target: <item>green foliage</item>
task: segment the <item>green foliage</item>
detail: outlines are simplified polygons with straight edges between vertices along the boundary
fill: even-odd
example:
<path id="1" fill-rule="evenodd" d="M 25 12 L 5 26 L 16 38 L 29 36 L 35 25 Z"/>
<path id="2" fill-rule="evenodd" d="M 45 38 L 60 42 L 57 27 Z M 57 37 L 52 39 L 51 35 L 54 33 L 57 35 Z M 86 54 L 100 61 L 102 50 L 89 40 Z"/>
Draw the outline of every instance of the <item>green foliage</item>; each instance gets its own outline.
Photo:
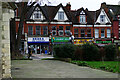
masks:
<path id="1" fill-rule="evenodd" d="M 103 61 L 105 62 L 101 61 L 71 61 L 71 63 L 76 64 L 80 66 L 88 66 L 92 68 L 99 69 L 111 72 L 115 73 L 118 72 L 120 73 L 120 71 L 119 66 L 117 61 Z"/>
<path id="2" fill-rule="evenodd" d="M 55 51 L 54 57 L 63 58 L 73 58 L 76 47 L 72 44 L 64 44 L 62 45 L 58 45 L 54 46 L 54 53 Z"/>
<path id="3" fill-rule="evenodd" d="M 82 56 L 83 52 L 82 47 L 81 46 L 77 46 L 74 54 L 73 60 L 83 60 Z"/>
<path id="4" fill-rule="evenodd" d="M 110 61 L 115 60 L 116 54 L 116 49 L 114 45 L 110 44 L 111 45 L 106 45 L 105 48 L 105 53 L 106 55 L 105 56 L 106 60 Z"/>
<path id="5" fill-rule="evenodd" d="M 92 44 L 87 43 L 82 46 L 83 53 L 82 57 L 83 55 L 83 60 L 88 61 L 93 61 L 100 60 L 100 56 L 98 47 L 96 47 L 96 46 Z"/>

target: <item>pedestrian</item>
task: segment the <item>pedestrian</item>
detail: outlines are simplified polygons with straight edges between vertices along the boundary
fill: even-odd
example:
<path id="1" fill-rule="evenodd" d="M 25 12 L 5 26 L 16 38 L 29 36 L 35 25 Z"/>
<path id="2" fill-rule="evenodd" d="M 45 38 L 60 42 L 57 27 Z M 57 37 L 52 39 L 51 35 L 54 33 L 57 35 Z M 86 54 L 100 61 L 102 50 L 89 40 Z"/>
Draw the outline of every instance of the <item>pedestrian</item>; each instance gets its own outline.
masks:
<path id="1" fill-rule="evenodd" d="M 28 59 L 30 59 L 31 55 L 31 49 L 29 45 L 28 50 Z"/>

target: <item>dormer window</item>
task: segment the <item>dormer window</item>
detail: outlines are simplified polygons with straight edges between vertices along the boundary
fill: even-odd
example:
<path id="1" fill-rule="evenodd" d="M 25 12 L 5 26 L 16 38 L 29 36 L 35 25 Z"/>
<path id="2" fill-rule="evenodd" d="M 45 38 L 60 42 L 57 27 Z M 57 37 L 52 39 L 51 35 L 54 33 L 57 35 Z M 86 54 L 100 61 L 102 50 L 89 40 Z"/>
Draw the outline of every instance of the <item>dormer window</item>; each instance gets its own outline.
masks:
<path id="1" fill-rule="evenodd" d="M 85 15 L 80 15 L 80 23 L 86 23 L 86 19 Z"/>
<path id="2" fill-rule="evenodd" d="M 100 15 L 100 21 L 101 23 L 105 23 L 105 15 Z"/>
<path id="3" fill-rule="evenodd" d="M 64 12 L 60 11 L 59 13 L 58 11 L 58 20 L 64 20 Z"/>
<path id="4" fill-rule="evenodd" d="M 30 19 L 39 20 L 43 20 L 44 18 L 44 17 L 42 13 L 38 7 L 34 10 L 34 11 Z"/>
<path id="5" fill-rule="evenodd" d="M 35 11 L 37 12 L 34 12 L 34 19 L 41 19 L 41 13 L 39 11 Z"/>

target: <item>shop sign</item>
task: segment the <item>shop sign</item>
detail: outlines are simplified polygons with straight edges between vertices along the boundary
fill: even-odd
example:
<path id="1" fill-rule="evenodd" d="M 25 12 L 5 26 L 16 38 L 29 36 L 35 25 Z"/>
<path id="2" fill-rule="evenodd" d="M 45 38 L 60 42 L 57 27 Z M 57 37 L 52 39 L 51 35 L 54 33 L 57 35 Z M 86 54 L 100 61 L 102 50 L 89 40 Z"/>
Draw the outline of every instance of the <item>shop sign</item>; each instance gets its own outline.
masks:
<path id="1" fill-rule="evenodd" d="M 82 45 L 88 42 L 89 43 L 94 43 L 93 39 L 75 39 L 74 42 L 75 45 Z"/>
<path id="2" fill-rule="evenodd" d="M 105 44 L 106 43 L 112 43 L 112 41 L 96 41 L 97 44 L 101 43 Z"/>
<path id="3" fill-rule="evenodd" d="M 29 37 L 28 40 L 28 42 L 49 42 L 49 37 Z"/>
<path id="4" fill-rule="evenodd" d="M 51 42 L 68 42 L 70 39 L 70 37 L 52 37 Z"/>

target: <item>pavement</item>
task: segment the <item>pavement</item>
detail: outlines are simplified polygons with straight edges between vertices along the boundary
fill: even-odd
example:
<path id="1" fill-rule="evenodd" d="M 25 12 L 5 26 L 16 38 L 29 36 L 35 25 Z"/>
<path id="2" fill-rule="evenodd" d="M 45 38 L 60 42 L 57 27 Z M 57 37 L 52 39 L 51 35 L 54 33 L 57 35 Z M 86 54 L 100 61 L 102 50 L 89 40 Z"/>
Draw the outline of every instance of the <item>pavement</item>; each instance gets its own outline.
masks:
<path id="1" fill-rule="evenodd" d="M 12 60 L 12 77 L 15 78 L 118 78 L 118 74 L 117 73 L 107 72 L 100 70 L 94 69 L 87 67 L 78 66 L 74 64 L 69 63 L 56 60 L 42 60 L 36 59 L 38 60 Z M 39 56 L 38 58 L 40 58 Z"/>
<path id="2" fill-rule="evenodd" d="M 45 54 L 32 54 L 32 57 L 30 57 L 34 60 L 40 60 L 44 58 L 55 58 L 51 55 Z"/>

